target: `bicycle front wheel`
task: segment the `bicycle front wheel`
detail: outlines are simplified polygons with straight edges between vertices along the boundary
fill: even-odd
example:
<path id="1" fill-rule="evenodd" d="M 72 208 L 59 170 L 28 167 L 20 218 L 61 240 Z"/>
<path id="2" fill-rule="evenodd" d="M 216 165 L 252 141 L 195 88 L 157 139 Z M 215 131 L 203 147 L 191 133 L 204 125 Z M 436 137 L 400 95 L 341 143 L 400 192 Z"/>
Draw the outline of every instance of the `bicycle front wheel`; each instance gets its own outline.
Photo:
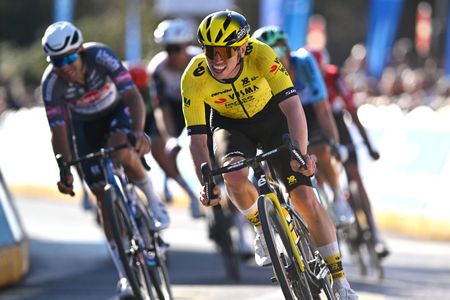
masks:
<path id="1" fill-rule="evenodd" d="M 284 216 L 279 214 L 274 204 L 271 199 L 265 196 L 258 197 L 258 210 L 264 236 L 271 259 L 274 271 L 283 293 L 286 300 L 304 299 L 309 300 L 313 299 L 305 273 L 301 271 L 295 256 L 294 251 L 299 252 L 298 249 L 293 249 L 291 244 L 282 219 Z"/>
<path id="2" fill-rule="evenodd" d="M 145 250 L 147 254 L 147 265 L 153 288 L 158 299 L 163 300 L 172 300 L 173 298 L 167 265 L 167 249 L 168 245 L 164 243 L 164 242 L 157 232 L 152 229 L 151 223 L 151 219 L 146 208 L 142 202 L 139 202 L 136 207 L 138 211 L 137 213 L 139 222 L 139 228 L 145 244 Z"/>
<path id="3" fill-rule="evenodd" d="M 119 196 L 116 191 L 110 184 L 105 187 L 104 196 L 105 206 L 107 210 L 108 220 L 113 237 L 116 243 L 120 259 L 122 263 L 128 280 L 136 299 L 142 300 L 155 299 L 151 287 L 151 281 L 149 273 L 147 269 L 146 262 L 144 254 L 140 248 L 139 243 L 136 239 L 137 236 L 133 230 L 133 226 L 123 200 L 119 199 Z"/>

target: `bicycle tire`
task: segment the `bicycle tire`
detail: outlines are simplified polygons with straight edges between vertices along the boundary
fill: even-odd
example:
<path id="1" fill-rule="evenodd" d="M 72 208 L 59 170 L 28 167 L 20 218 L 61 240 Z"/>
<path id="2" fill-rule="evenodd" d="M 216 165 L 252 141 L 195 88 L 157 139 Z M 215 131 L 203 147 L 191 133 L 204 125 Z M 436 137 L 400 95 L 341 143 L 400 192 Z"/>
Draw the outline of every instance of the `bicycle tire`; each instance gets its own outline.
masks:
<path id="1" fill-rule="evenodd" d="M 272 262 L 272 266 L 283 293 L 286 300 L 293 300 L 298 299 L 311 300 L 313 299 L 306 275 L 305 273 L 301 271 L 296 260 L 289 238 L 280 215 L 277 210 L 271 199 L 263 195 L 258 198 L 258 210 L 264 236 L 266 243 Z"/>
<path id="2" fill-rule="evenodd" d="M 381 263 L 381 261 L 375 249 L 375 245 L 372 238 L 372 229 L 367 221 L 368 217 L 365 210 L 361 206 L 359 199 L 359 192 L 356 183 L 351 183 L 349 191 L 350 191 L 350 203 L 355 213 L 356 221 L 355 223 L 357 227 L 358 233 L 356 238 L 357 240 L 352 239 L 354 243 L 359 245 L 358 254 L 359 255 L 358 259 L 363 261 L 361 262 L 356 262 L 364 266 L 363 267 L 365 272 L 360 272 L 361 275 L 368 275 L 367 269 L 371 268 L 370 269 L 374 277 L 380 280 L 384 278 L 384 269 Z M 362 252 L 364 248 L 367 253 L 365 258 Z M 363 221 L 366 225 L 361 225 Z"/>
<path id="3" fill-rule="evenodd" d="M 239 256 L 232 237 L 231 228 L 232 220 L 224 214 L 223 207 L 217 205 L 212 208 L 213 210 L 212 214 L 213 220 L 210 221 L 210 236 L 214 241 L 218 247 L 222 257 L 227 277 L 228 278 L 234 281 L 239 281 L 241 278 L 240 269 Z"/>
<path id="4" fill-rule="evenodd" d="M 135 237 L 129 217 L 123 201 L 119 201 L 119 196 L 114 187 L 109 184 L 105 186 L 104 193 L 104 200 L 109 219 L 109 223 L 113 237 L 116 243 L 120 259 L 123 265 L 128 280 L 136 299 L 143 300 L 156 300 L 151 288 L 151 279 L 147 269 L 144 254 L 137 247 Z"/>
<path id="5" fill-rule="evenodd" d="M 331 274 L 324 260 L 317 249 L 313 245 L 309 231 L 306 224 L 297 212 L 293 211 L 290 211 L 290 216 L 292 220 L 294 229 L 298 238 L 297 245 L 303 259 L 308 262 L 308 266 L 313 275 L 308 276 L 309 286 L 314 300 L 318 300 L 321 299 L 320 295 L 322 291 L 328 300 L 332 300 L 336 299 L 333 290 L 333 282 Z"/>
<path id="6" fill-rule="evenodd" d="M 145 243 L 146 251 L 150 251 L 154 256 L 153 264 L 147 263 L 147 266 L 153 288 L 158 299 L 163 300 L 172 300 L 173 298 L 168 268 L 167 267 L 167 255 L 166 251 L 163 251 L 160 246 L 163 242 L 158 233 L 153 230 L 151 224 L 151 218 L 146 208 L 143 203 L 139 201 L 136 206 L 137 210 L 137 218 L 139 221 L 139 227 Z"/>

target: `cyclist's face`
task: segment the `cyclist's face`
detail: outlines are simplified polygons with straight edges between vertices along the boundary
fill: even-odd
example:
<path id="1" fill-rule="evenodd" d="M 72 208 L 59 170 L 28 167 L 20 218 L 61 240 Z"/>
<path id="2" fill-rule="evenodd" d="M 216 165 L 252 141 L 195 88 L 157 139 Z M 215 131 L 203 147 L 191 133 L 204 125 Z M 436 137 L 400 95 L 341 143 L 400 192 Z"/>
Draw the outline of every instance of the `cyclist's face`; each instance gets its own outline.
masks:
<path id="1" fill-rule="evenodd" d="M 74 52 L 72 53 L 64 54 L 60 56 L 56 57 L 50 57 L 50 61 L 53 65 L 58 75 L 69 81 L 77 81 L 82 75 L 82 61 L 78 52 Z"/>
<path id="2" fill-rule="evenodd" d="M 221 80 L 233 78 L 238 74 L 239 70 L 239 63 L 240 57 L 244 57 L 246 47 L 244 44 L 243 46 L 234 48 L 230 47 L 214 47 L 204 48 L 206 58 L 208 67 L 212 75 L 217 79 Z"/>
<path id="3" fill-rule="evenodd" d="M 290 63 L 290 50 L 286 40 L 278 40 L 272 47 L 272 48 L 275 52 L 276 53 L 278 58 L 283 64 L 283 65 L 288 66 Z"/>

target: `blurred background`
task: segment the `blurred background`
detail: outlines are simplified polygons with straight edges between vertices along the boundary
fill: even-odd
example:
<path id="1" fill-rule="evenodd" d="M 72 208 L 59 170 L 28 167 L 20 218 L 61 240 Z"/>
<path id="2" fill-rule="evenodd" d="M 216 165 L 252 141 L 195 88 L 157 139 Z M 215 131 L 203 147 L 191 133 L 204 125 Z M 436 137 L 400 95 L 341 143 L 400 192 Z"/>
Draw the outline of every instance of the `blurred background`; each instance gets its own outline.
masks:
<path id="1" fill-rule="evenodd" d="M 3 174 L 0 186 L 0 228 L 7 228 L 0 232 L 0 284 L 18 282 L 28 273 L 20 286 L 0 291 L 0 299 L 87 299 L 84 290 L 92 278 L 104 278 L 97 290 L 88 290 L 93 299 L 113 299 L 115 278 L 97 228 L 89 216 L 82 214 L 78 196 L 71 200 L 56 193 L 57 167 L 52 155 L 50 136 L 40 94 L 40 80 L 47 63 L 41 47 L 41 38 L 47 26 L 57 20 L 71 20 L 83 33 L 85 41 L 95 41 L 107 44 L 125 61 L 141 60 L 147 63 L 160 49 L 153 41 L 153 32 L 159 22 L 167 18 L 182 17 L 191 19 L 198 24 L 209 12 L 229 8 L 245 14 L 253 31 L 264 25 L 280 25 L 288 33 L 291 48 L 296 49 L 303 46 L 326 47 L 330 55 L 330 61 L 340 67 L 347 84 L 353 89 L 359 115 L 381 157 L 378 161 L 371 161 L 364 147 L 358 147 L 361 172 L 378 221 L 393 254 L 386 261 L 386 279 L 382 282 L 362 279 L 355 275 L 350 261 L 346 263 L 351 281 L 366 299 L 449 299 L 450 263 L 450 185 L 450 29 L 448 0 L 355 0 L 337 1 L 315 0 L 68 0 L 28 0 L 16 1 L 0 0 L 0 169 Z M 253 299 L 255 289 L 272 292 L 277 289 L 268 280 L 270 274 L 252 266 L 246 266 L 246 280 L 237 289 L 230 283 L 224 283 L 222 276 L 195 265 L 186 266 L 185 261 L 217 264 L 211 256 L 214 250 L 204 235 L 204 226 L 187 218 L 185 196 L 181 192 L 179 205 L 170 209 L 177 220 L 168 235 L 178 257 L 172 267 L 177 299 L 227 299 L 231 297 Z M 194 187 L 198 187 L 190 168 L 189 155 L 185 147 L 179 157 L 183 173 Z M 161 172 L 153 162 L 152 174 L 157 188 L 161 190 Z M 54 254 L 68 271 L 59 273 L 60 266 L 49 257 L 48 251 Z M 57 283 L 66 288 L 72 287 L 72 297 L 57 288 Z M 363 143 L 355 134 L 356 146 Z M 266 299 L 278 299 L 275 293 Z M 206 294 L 199 293 L 197 288 L 202 288 Z M 29 249 L 27 236 L 31 241 Z"/>
<path id="2" fill-rule="evenodd" d="M 428 92 L 447 93 L 447 81 L 439 76 L 445 74 L 448 51 L 447 26 L 448 0 L 372 1 L 349 0 L 344 2 L 320 0 L 245 0 L 195 1 L 139 0 L 123 1 L 84 0 L 36 1 L 27 0 L 15 2 L 0 0 L 0 83 L 1 87 L 0 110 L 39 104 L 39 95 L 35 94 L 46 62 L 41 50 L 40 40 L 46 27 L 53 21 L 62 19 L 71 20 L 82 30 L 86 41 L 100 41 L 110 46 L 123 58 L 141 59 L 148 60 L 159 50 L 152 37 L 155 27 L 162 19 L 180 16 L 193 19 L 198 22 L 207 14 L 216 9 L 231 8 L 244 13 L 254 31 L 260 26 L 273 24 L 283 26 L 291 39 L 291 46 L 295 49 L 308 43 L 315 45 L 322 44 L 327 47 L 330 53 L 331 63 L 344 66 L 349 57 L 363 61 L 359 67 L 355 61 L 348 61 L 349 72 L 358 67 L 374 77 L 369 81 L 374 93 L 400 95 L 405 89 L 409 91 L 422 86 Z"/>

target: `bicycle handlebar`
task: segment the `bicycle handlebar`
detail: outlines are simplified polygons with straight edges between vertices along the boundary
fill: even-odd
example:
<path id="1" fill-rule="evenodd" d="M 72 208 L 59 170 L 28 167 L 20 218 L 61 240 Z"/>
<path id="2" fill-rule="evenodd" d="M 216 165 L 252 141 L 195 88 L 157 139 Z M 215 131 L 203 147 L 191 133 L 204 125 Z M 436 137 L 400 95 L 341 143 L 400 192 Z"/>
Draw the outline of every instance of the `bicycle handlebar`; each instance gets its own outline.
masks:
<path id="1" fill-rule="evenodd" d="M 60 180 L 64 183 L 70 172 L 70 167 L 84 161 L 92 160 L 100 158 L 105 158 L 114 152 L 131 146 L 135 146 L 136 142 L 136 137 L 132 133 L 128 133 L 127 137 L 130 143 L 126 143 L 111 147 L 103 148 L 99 149 L 97 152 L 93 152 L 83 156 L 77 159 L 66 162 L 62 154 L 58 154 L 55 156 L 57 161 L 58 166 L 60 170 Z M 141 162 L 146 170 L 148 171 L 151 169 L 147 162 L 146 163 L 145 157 L 141 156 Z M 73 196 L 76 194 L 72 191 L 69 195 Z"/>
<path id="2" fill-rule="evenodd" d="M 213 195 L 213 191 L 215 184 L 213 177 L 219 175 L 242 169 L 246 167 L 251 167 L 256 164 L 267 160 L 275 155 L 279 155 L 282 150 L 289 150 L 292 159 L 293 159 L 300 163 L 300 167 L 307 171 L 307 166 L 306 161 L 304 157 L 293 143 L 288 133 L 283 136 L 283 144 L 277 148 L 266 152 L 261 153 L 253 157 L 242 160 L 223 167 L 218 168 L 211 170 L 210 166 L 206 162 L 202 163 L 201 167 L 203 182 L 205 187 L 205 191 L 209 204 L 211 199 L 213 199 L 218 196 Z"/>

